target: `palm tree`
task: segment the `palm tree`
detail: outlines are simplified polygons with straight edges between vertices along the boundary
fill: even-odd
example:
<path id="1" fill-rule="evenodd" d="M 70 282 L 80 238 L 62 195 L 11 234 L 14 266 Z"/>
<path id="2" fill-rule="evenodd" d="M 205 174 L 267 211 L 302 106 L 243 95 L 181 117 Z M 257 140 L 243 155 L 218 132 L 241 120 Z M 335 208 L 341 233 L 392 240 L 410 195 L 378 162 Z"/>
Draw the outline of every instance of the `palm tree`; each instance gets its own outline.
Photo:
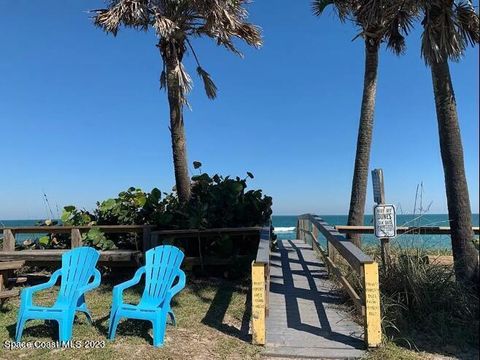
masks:
<path id="1" fill-rule="evenodd" d="M 313 0 L 313 13 L 319 17 L 329 5 L 333 6 L 341 22 L 351 21 L 359 28 L 361 32 L 354 38 L 363 37 L 365 45 L 365 62 L 364 83 L 360 119 L 357 142 L 354 170 L 348 219 L 348 225 L 358 226 L 363 225 L 369 167 L 369 162 L 372 137 L 377 82 L 378 54 L 381 43 L 386 42 L 388 48 L 398 55 L 405 53 L 405 37 L 409 32 L 413 24 L 413 20 L 417 12 L 416 2 L 408 0 Z M 362 241 L 360 235 L 349 234 L 347 235 L 358 247 Z"/>
<path id="2" fill-rule="evenodd" d="M 110 0 L 106 9 L 93 10 L 95 25 L 116 36 L 121 26 L 147 31 L 153 27 L 158 37 L 158 47 L 163 64 L 163 70 L 160 77 L 160 88 L 166 88 L 170 110 L 170 126 L 177 195 L 180 202 L 186 202 L 190 197 L 190 180 L 188 172 L 186 142 L 183 114 L 183 107 L 188 104 L 186 96 L 192 87 L 192 81 L 183 64 L 183 57 L 190 49 L 197 63 L 197 73 L 202 78 L 207 96 L 212 100 L 216 97 L 217 89 L 209 74 L 201 67 L 196 54 L 190 41 L 191 38 L 205 36 L 212 38 L 220 45 L 237 54 L 242 55 L 233 44 L 233 38 L 238 38 L 250 45 L 259 48 L 262 43 L 259 28 L 247 22 L 248 14 L 244 6 L 249 0 Z"/>
<path id="3" fill-rule="evenodd" d="M 432 76 L 442 161 L 444 172 L 448 209 L 451 231 L 452 248 L 456 278 L 461 282 L 478 281 L 479 262 L 478 253 L 471 241 L 474 237 L 472 230 L 470 201 L 465 173 L 463 150 L 456 106 L 456 102 L 449 67 L 449 60 L 460 61 L 468 44 L 474 46 L 479 43 L 479 17 L 470 1 L 466 2 L 460 2 L 452 0 L 421 0 L 424 18 L 422 22 L 424 30 L 422 36 L 421 53 L 426 63 L 430 67 Z"/>

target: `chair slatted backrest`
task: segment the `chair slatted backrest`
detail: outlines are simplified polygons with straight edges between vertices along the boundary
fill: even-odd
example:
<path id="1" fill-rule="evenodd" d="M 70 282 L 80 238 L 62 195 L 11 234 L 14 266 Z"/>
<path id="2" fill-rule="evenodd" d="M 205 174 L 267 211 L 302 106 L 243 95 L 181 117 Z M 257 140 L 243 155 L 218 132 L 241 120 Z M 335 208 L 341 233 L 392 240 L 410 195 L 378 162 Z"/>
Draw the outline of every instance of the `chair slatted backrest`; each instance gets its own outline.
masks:
<path id="1" fill-rule="evenodd" d="M 183 252 L 179 249 L 170 245 L 163 245 L 151 249 L 146 252 L 145 271 L 145 288 L 142 296 L 141 303 L 151 304 L 149 305 L 159 306 L 165 298 L 167 291 L 172 288 L 173 283 L 180 268 L 180 266 L 184 258 Z"/>
<path id="2" fill-rule="evenodd" d="M 59 300 L 68 301 L 72 299 L 77 289 L 88 284 L 91 278 L 94 274 L 96 265 L 100 255 L 98 251 L 90 247 L 80 247 L 67 252 L 62 255 L 62 268 L 61 285 L 59 293 Z"/>

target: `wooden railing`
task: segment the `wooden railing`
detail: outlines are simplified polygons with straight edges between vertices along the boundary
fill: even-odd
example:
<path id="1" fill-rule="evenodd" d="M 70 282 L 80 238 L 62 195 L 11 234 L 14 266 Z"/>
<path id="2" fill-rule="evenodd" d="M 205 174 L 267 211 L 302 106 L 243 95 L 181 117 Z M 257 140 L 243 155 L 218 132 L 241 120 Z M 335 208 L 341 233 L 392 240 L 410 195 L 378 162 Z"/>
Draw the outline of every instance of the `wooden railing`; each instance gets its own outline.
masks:
<path id="1" fill-rule="evenodd" d="M 3 246 L 0 252 L 0 256 L 2 260 L 23 260 L 31 264 L 43 264 L 60 261 L 62 254 L 69 249 L 24 250 L 16 250 L 16 234 L 41 234 L 46 233 L 53 234 L 70 234 L 71 237 L 70 248 L 75 248 L 83 245 L 82 238 L 82 233 L 86 232 L 95 227 L 107 234 L 132 233 L 143 234 L 143 243 L 149 239 L 152 225 L 99 225 L 97 226 L 38 226 L 2 228 L 3 232 Z M 137 250 L 114 250 L 100 251 L 100 262 L 112 265 L 126 265 L 137 266 L 141 261 L 141 247 L 137 245 Z"/>
<path id="2" fill-rule="evenodd" d="M 451 231 L 450 227 L 421 226 L 403 226 L 397 227 L 397 234 L 401 234 L 440 235 L 450 235 Z M 374 226 L 356 226 L 336 225 L 335 227 L 337 231 L 343 234 L 374 234 Z M 472 230 L 475 235 L 480 235 L 480 227 L 472 227 Z"/>
<path id="3" fill-rule="evenodd" d="M 378 268 L 378 264 L 369 256 L 347 239 L 335 228 L 331 226 L 318 216 L 310 214 L 306 214 L 298 217 L 297 230 L 297 238 L 303 240 L 312 245 L 312 247 L 320 253 L 329 269 L 329 273 L 335 276 L 346 291 L 357 309 L 364 319 L 364 331 L 365 341 L 368 347 L 376 347 L 380 345 L 382 336 L 381 329 L 380 300 Z M 337 256 L 339 255 L 342 257 L 348 265 L 361 279 L 361 290 L 359 294 L 339 268 Z M 320 233 L 325 237 L 327 244 L 327 249 L 323 248 L 319 241 Z"/>
<path id="4" fill-rule="evenodd" d="M 41 234 L 45 233 L 66 234 L 71 234 L 70 248 L 82 246 L 82 233 L 86 232 L 95 227 L 107 234 L 136 233 L 142 236 L 136 246 L 137 250 L 114 250 L 100 251 L 100 262 L 107 263 L 111 265 L 127 265 L 136 266 L 141 263 L 143 252 L 155 246 L 162 244 L 165 239 L 173 240 L 178 239 L 184 246 L 188 238 L 197 238 L 199 243 L 216 236 L 231 235 L 238 241 L 253 235 L 257 236 L 262 231 L 262 227 L 217 228 L 207 229 L 155 230 L 155 225 L 100 225 L 96 226 L 39 226 L 3 228 L 3 246 L 0 250 L 1 260 L 23 260 L 30 264 L 41 265 L 60 261 L 62 254 L 69 249 L 23 250 L 15 250 L 16 234 Z M 210 257 L 204 256 L 201 250 L 203 246 L 199 246 L 199 256 L 187 256 L 184 261 L 184 266 L 189 270 L 198 265 L 203 269 L 206 265 L 228 265 L 240 259 L 247 257 L 251 259 L 251 255 L 242 255 L 231 258 Z"/>
<path id="5" fill-rule="evenodd" d="M 271 230 L 269 225 L 260 230 L 260 238 L 256 257 L 252 264 L 251 269 L 252 285 L 251 283 L 252 299 L 252 339 L 254 344 L 263 345 L 265 344 L 266 336 L 266 317 L 268 316 L 269 298 L 268 300 L 270 277 L 270 245 Z"/>
<path id="6" fill-rule="evenodd" d="M 152 247 L 160 245 L 166 240 L 177 240 L 183 247 L 187 247 L 186 251 L 187 255 L 183 262 L 186 269 L 190 270 L 195 266 L 200 266 L 203 272 L 205 266 L 229 265 L 243 259 L 252 258 L 252 255 L 236 255 L 228 257 L 209 256 L 204 254 L 202 250 L 207 242 L 213 237 L 230 235 L 234 241 L 241 241 L 249 236 L 257 236 L 263 227 L 240 227 L 238 228 L 222 228 L 200 229 L 163 230 L 155 230 L 150 232 L 150 236 L 143 245 L 143 248 L 147 250 Z M 198 256 L 192 256 L 191 252 L 188 248 L 192 238 L 197 240 Z"/>

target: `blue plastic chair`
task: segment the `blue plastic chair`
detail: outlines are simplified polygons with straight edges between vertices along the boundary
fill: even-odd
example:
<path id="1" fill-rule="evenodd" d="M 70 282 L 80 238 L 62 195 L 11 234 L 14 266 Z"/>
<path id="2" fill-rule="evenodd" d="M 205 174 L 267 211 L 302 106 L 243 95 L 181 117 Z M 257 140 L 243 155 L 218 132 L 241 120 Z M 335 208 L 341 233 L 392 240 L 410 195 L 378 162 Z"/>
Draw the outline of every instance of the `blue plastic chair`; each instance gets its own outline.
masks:
<path id="1" fill-rule="evenodd" d="M 85 303 L 84 293 L 95 288 L 100 284 L 101 274 L 95 267 L 99 258 L 99 252 L 92 248 L 88 247 L 80 247 L 67 252 L 62 255 L 62 268 L 55 271 L 48 282 L 27 288 L 23 289 L 21 293 L 21 300 L 16 329 L 16 342 L 21 340 L 23 329 L 27 320 L 37 319 L 52 320 L 57 320 L 59 327 L 59 339 L 62 343 L 71 339 L 75 314 L 78 311 L 85 313 L 90 323 L 92 321 L 90 313 Z M 61 284 L 57 299 L 52 307 L 46 307 L 38 306 L 33 303 L 33 294 L 38 291 L 53 287 L 61 275 Z M 93 281 L 90 281 L 93 276 Z"/>
<path id="2" fill-rule="evenodd" d="M 180 268 L 184 255 L 181 250 L 173 246 L 167 245 L 154 247 L 146 252 L 145 266 L 138 269 L 132 279 L 114 287 L 109 329 L 109 339 L 114 340 L 116 331 L 120 319 L 124 317 L 134 319 L 146 320 L 151 322 L 153 327 L 153 345 L 159 347 L 163 345 L 167 320 L 167 316 L 170 316 L 172 323 L 175 324 L 175 317 L 171 308 L 171 300 L 177 293 L 185 287 L 186 278 L 185 274 Z M 123 291 L 128 288 L 139 283 L 143 274 L 145 277 L 145 287 L 141 299 L 137 305 L 127 304 L 123 303 Z M 177 282 L 174 286 L 174 282 L 178 278 Z"/>

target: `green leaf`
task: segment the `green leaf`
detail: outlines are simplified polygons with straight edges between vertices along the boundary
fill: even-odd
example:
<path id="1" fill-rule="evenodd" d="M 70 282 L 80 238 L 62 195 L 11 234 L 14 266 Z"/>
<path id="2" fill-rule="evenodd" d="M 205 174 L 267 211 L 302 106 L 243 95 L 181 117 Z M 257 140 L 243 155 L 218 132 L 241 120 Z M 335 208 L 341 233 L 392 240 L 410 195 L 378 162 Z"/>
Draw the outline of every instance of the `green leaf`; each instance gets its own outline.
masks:
<path id="1" fill-rule="evenodd" d="M 48 236 L 44 236 L 40 237 L 38 241 L 40 245 L 42 245 L 44 247 L 48 246 L 50 243 L 50 237 Z"/>
<path id="2" fill-rule="evenodd" d="M 161 198 L 161 191 L 157 188 L 153 188 L 150 194 L 151 200 L 152 202 L 157 203 Z"/>
<path id="3" fill-rule="evenodd" d="M 108 211 L 115 207 L 116 203 L 116 200 L 114 199 L 109 199 L 102 202 L 99 207 L 100 211 Z"/>
<path id="4" fill-rule="evenodd" d="M 247 172 L 247 176 L 251 178 L 252 179 L 254 179 L 254 175 L 250 172 Z"/>
<path id="5" fill-rule="evenodd" d="M 66 223 L 70 218 L 72 213 L 70 211 L 64 210 L 61 216 L 61 219 L 63 223 Z"/>
<path id="6" fill-rule="evenodd" d="M 197 169 L 201 167 L 202 165 L 202 163 L 198 161 L 193 161 L 194 170 L 195 169 Z"/>

